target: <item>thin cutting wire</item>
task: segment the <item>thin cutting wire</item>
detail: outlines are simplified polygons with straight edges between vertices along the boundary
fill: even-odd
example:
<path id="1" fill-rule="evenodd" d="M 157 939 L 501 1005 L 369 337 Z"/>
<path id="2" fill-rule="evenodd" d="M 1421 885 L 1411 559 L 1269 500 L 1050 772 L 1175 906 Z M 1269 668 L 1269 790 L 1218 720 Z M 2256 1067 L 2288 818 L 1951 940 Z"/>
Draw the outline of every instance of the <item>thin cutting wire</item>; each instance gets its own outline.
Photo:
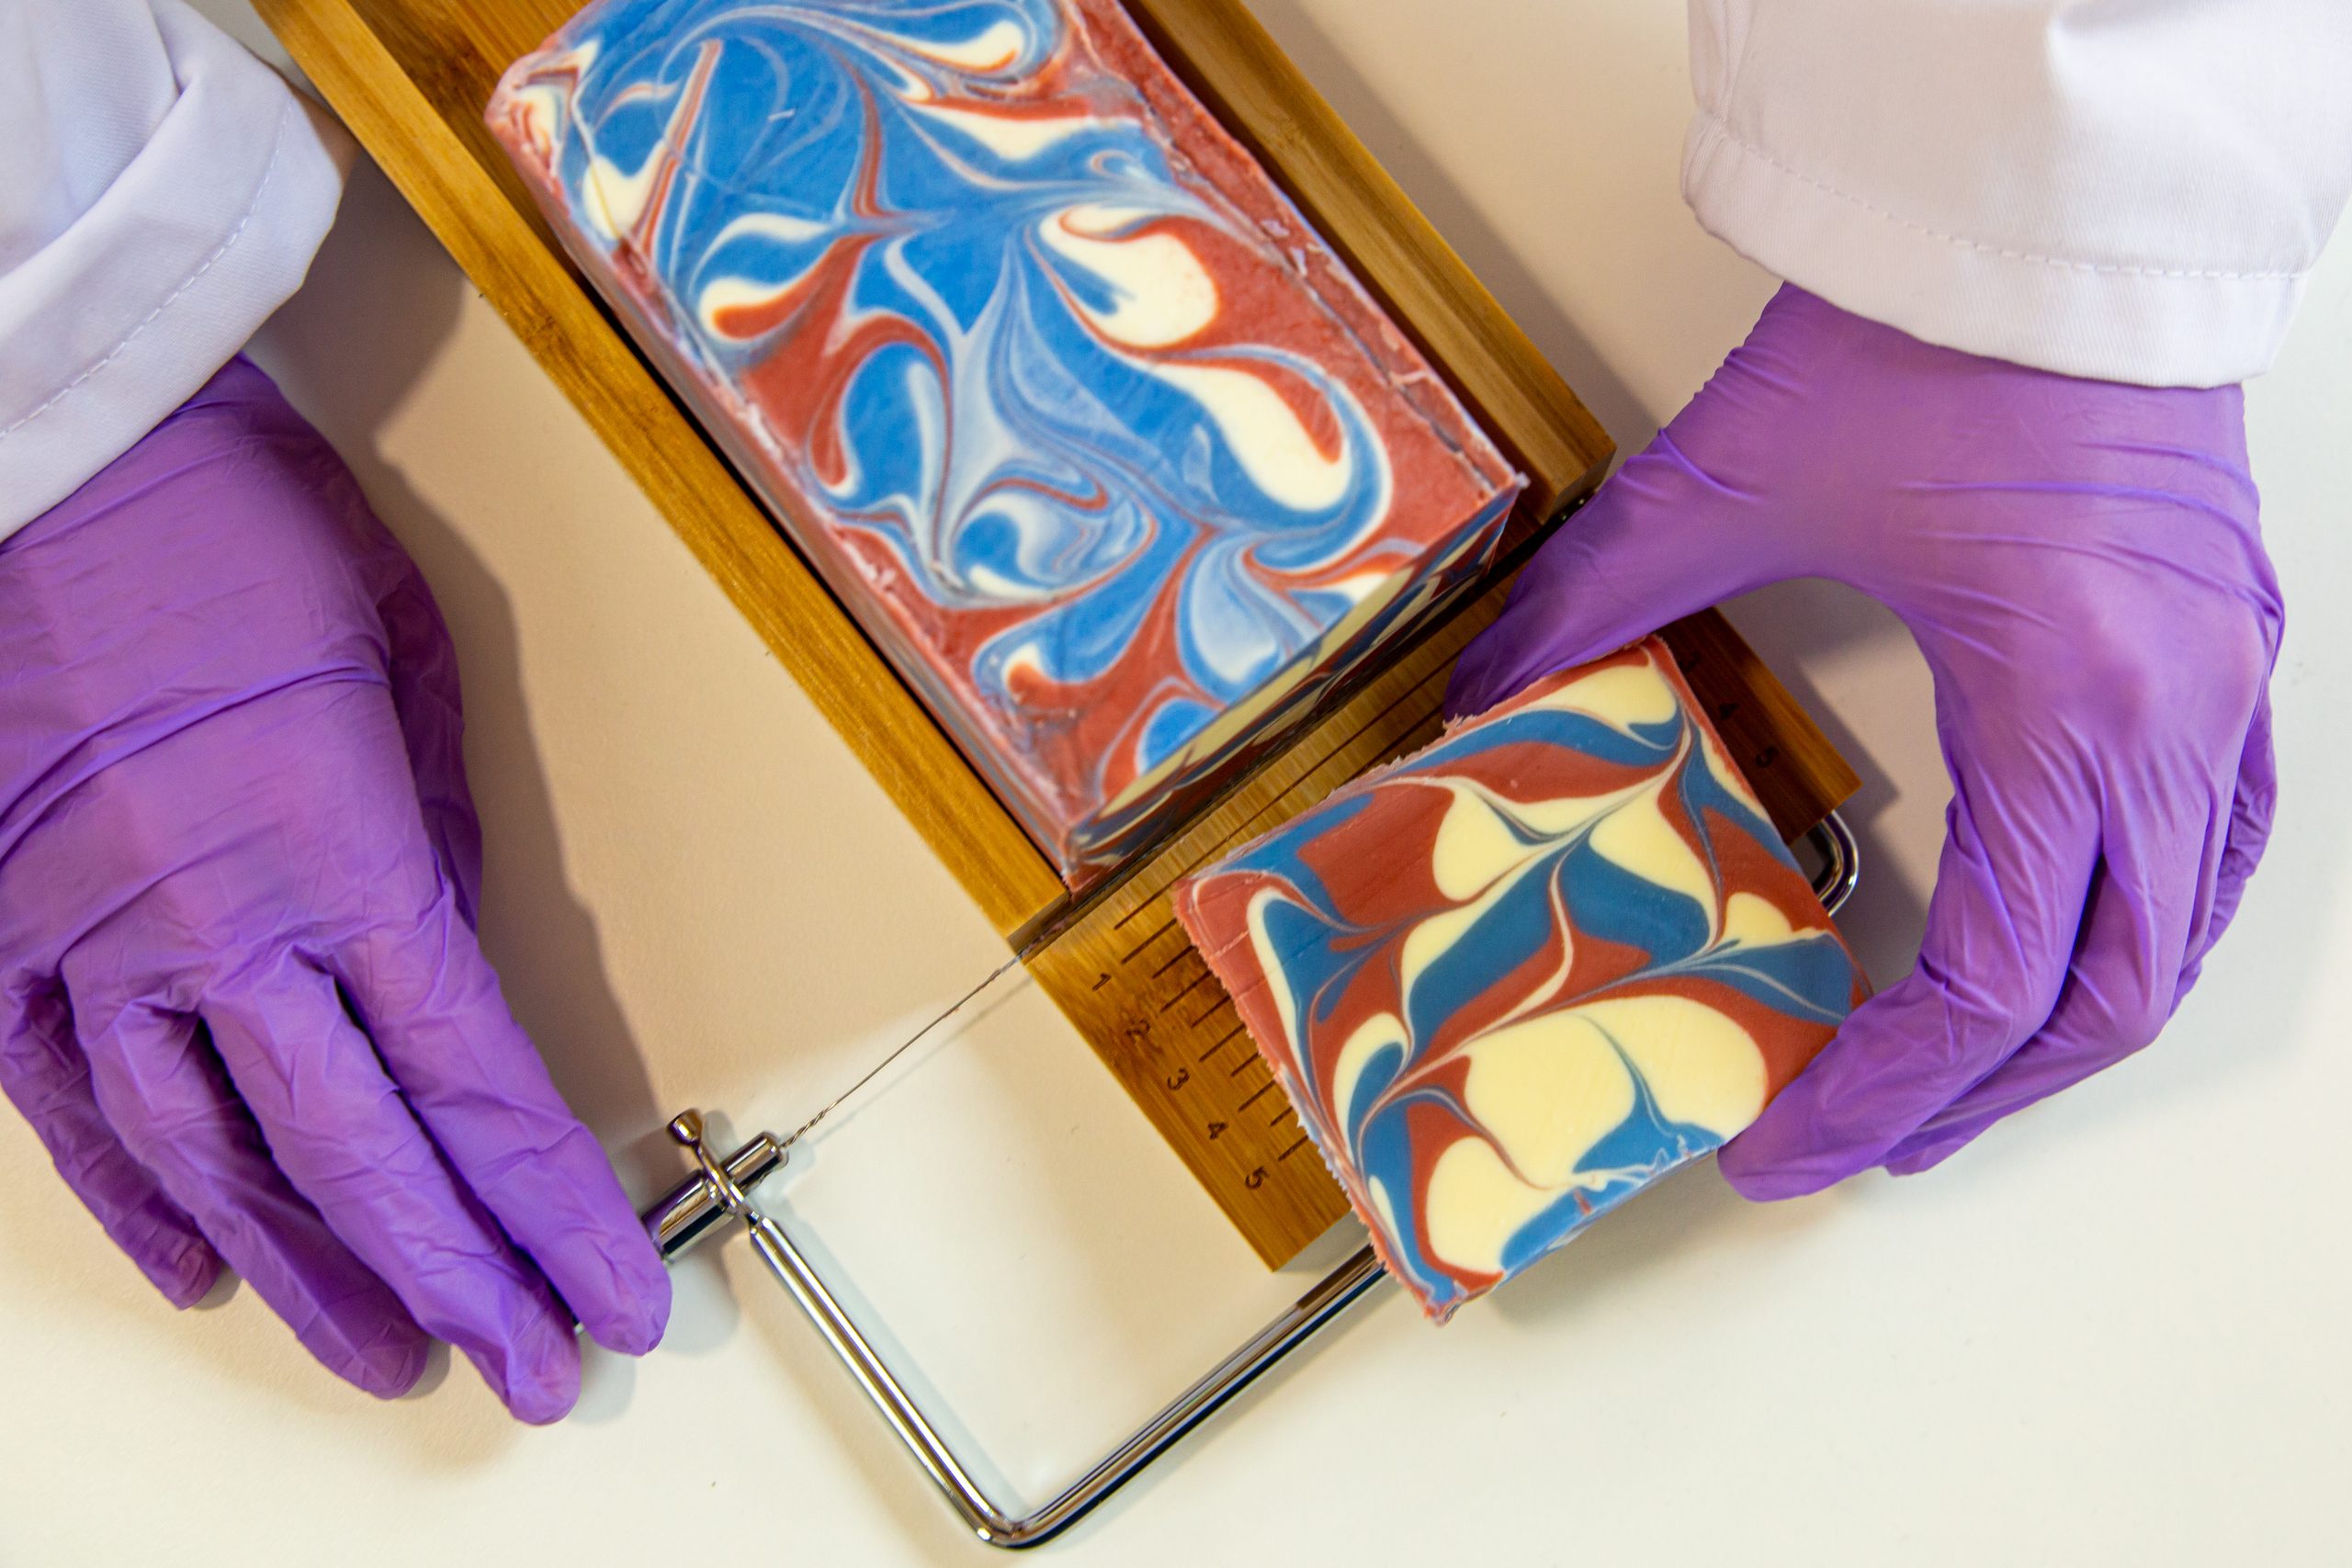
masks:
<path id="1" fill-rule="evenodd" d="M 840 1094 L 819 1109 L 812 1116 L 779 1142 L 779 1149 L 790 1147 L 900 1057 L 1023 961 L 1023 953 L 1015 953 L 917 1032 L 891 1050 Z"/>

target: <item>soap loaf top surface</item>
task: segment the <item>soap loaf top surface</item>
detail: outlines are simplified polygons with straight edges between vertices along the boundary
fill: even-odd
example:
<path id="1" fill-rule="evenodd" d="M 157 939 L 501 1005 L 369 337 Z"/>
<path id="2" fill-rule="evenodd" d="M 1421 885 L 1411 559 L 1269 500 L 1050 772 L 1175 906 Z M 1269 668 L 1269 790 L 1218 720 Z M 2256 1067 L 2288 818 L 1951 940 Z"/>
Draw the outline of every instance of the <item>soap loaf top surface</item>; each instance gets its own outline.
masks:
<path id="1" fill-rule="evenodd" d="M 834 587 L 1064 868 L 1116 852 L 1154 808 L 1247 750 L 1250 717 L 1376 644 L 1432 574 L 1472 574 L 1487 558 L 1520 481 L 1447 388 L 1260 167 L 1170 73 L 1113 0 L 826 0 L 763 6 L 718 0 L 600 0 L 505 74 L 489 116 L 574 254 L 692 400 Z"/>
<path id="2" fill-rule="evenodd" d="M 1809 886 L 1706 722 L 1663 644 L 1653 639 L 1592 664 L 1548 677 L 1409 759 L 1368 775 L 1176 889 L 1176 907 L 1395 1274 L 1439 1320 L 1566 1240 L 1595 1214 L 1745 1128 L 1826 1042 L 1863 992 L 1859 972 Z"/>

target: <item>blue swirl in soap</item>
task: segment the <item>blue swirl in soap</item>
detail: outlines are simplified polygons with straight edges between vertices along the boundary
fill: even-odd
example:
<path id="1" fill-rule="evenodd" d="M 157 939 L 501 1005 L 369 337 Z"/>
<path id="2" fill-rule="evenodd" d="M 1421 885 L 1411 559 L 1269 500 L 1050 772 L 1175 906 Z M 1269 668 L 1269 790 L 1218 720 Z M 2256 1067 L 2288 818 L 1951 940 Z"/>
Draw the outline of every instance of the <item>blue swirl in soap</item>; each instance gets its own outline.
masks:
<path id="1" fill-rule="evenodd" d="M 1393 481 L 1382 438 L 1350 389 L 1310 355 L 1277 343 L 1222 337 L 1214 298 L 1190 319 L 1182 295 L 1137 288 L 1146 279 L 1217 278 L 1196 239 L 1206 231 L 1261 258 L 1270 246 L 1204 183 L 1185 180 L 1133 89 L 1094 72 L 1059 97 L 1052 85 L 1071 41 L 1069 19 L 1055 0 L 704 5 L 614 0 L 568 41 L 574 75 L 555 136 L 558 177 L 589 232 L 635 248 L 672 307 L 675 332 L 713 383 L 741 389 L 803 494 L 821 498 L 835 525 L 877 540 L 913 590 L 945 611 L 1001 615 L 969 658 L 968 679 L 992 704 L 1017 710 L 1023 680 L 1109 690 L 1138 709 L 1099 784 L 1106 795 L 1177 752 L 1219 712 L 1311 649 L 1379 574 L 1412 559 L 1379 541 Z M 759 379 L 787 341 L 814 333 L 859 349 L 853 362 L 781 387 Z M 1153 664 L 1154 637 L 1173 640 L 1182 679 Z M 1309 446 L 1267 419 L 1283 408 Z"/>

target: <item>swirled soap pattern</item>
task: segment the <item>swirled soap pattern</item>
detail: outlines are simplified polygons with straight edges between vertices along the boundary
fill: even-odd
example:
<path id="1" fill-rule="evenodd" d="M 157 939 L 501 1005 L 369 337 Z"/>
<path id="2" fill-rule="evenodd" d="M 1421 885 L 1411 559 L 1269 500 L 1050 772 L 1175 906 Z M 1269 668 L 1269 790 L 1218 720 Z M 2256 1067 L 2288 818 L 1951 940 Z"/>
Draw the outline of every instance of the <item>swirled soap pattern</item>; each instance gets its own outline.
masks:
<path id="1" fill-rule="evenodd" d="M 1486 563 L 1521 482 L 1423 361 L 1254 162 L 1179 84 L 1113 0 L 602 0 L 505 73 L 489 118 L 571 250 L 834 588 L 1065 874 L 1081 883 L 1243 764 L 1328 684 Z"/>
<path id="2" fill-rule="evenodd" d="M 1438 1321 L 1565 1243 L 1594 1216 L 1740 1131 L 1827 1040 L 1862 993 L 1859 973 L 1808 884 L 1698 708 L 1666 648 L 1655 639 L 1541 682 L 1406 761 L 1364 777 L 1176 890 L 1175 906 L 1394 1273 Z"/>

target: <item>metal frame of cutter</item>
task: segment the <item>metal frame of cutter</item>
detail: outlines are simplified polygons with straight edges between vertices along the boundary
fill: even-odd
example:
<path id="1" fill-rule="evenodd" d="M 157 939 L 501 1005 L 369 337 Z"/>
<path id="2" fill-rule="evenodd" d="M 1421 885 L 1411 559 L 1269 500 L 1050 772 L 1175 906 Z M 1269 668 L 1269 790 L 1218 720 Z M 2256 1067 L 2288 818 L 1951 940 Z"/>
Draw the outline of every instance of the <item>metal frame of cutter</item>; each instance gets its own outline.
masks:
<path id="1" fill-rule="evenodd" d="M 1069 1528 L 1363 1296 L 1386 1273 L 1369 1246 L 1359 1250 L 1147 1421 L 1051 1500 L 1027 1514 L 1011 1515 L 991 1499 L 961 1457 L 859 1327 L 788 1233 L 751 1203 L 747 1190 L 786 1164 L 785 1144 L 763 1133 L 722 1161 L 705 1142 L 701 1114 L 688 1110 L 671 1122 L 671 1134 L 695 1159 L 698 1170 L 646 1214 L 646 1223 L 665 1260 L 676 1258 L 731 1220 L 743 1222 L 759 1254 L 929 1478 L 981 1542 L 1014 1550 L 1041 1544 Z M 1814 886 L 1826 908 L 1836 914 L 1859 885 L 1860 850 L 1842 818 L 1833 812 L 1806 837 L 1826 863 Z"/>

